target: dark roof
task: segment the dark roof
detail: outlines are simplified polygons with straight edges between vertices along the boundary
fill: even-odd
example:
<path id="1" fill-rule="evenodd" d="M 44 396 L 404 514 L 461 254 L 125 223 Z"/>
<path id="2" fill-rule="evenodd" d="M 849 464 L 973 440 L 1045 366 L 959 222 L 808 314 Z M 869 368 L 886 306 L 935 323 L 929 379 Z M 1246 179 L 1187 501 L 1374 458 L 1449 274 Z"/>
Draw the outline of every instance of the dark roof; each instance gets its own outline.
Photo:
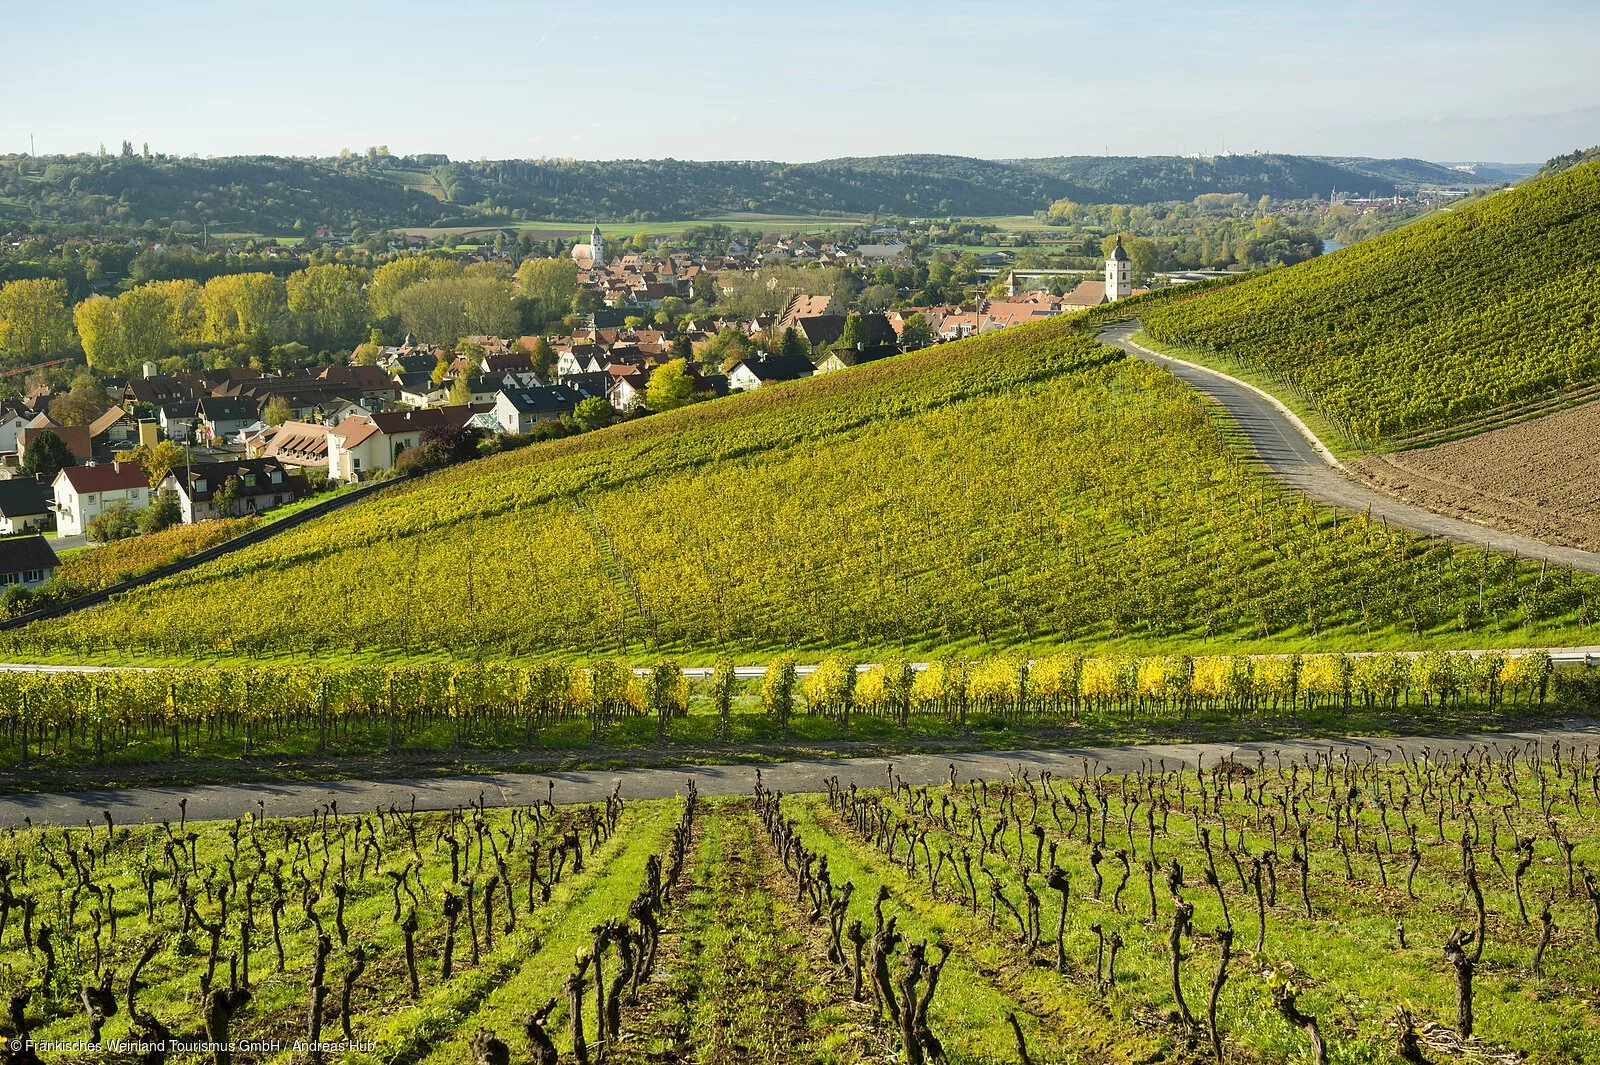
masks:
<path id="1" fill-rule="evenodd" d="M 861 350 L 842 348 L 830 352 L 830 357 L 837 358 L 844 366 L 853 367 L 899 354 L 899 349 L 893 345 L 874 345 Z"/>
<path id="2" fill-rule="evenodd" d="M 605 398 L 611 384 L 614 379 L 612 374 L 606 371 L 599 371 L 590 373 L 569 374 L 559 377 L 559 384 L 577 393 L 584 398 Z"/>
<path id="3" fill-rule="evenodd" d="M 842 336 L 848 319 L 844 316 L 816 316 L 798 319 L 794 327 L 805 340 L 814 347 L 819 345 L 836 343 Z M 868 346 L 895 342 L 896 336 L 885 314 L 870 313 L 859 316 L 866 333 Z"/>
<path id="4" fill-rule="evenodd" d="M 53 570 L 59 563 L 53 548 L 42 535 L 31 535 L 0 539 L 0 573 L 19 573 L 30 570 Z"/>
<path id="5" fill-rule="evenodd" d="M 521 389 L 503 389 L 499 392 L 518 413 L 531 414 L 569 413 L 575 408 L 580 397 L 576 391 L 559 385 L 539 388 Z"/>
<path id="6" fill-rule="evenodd" d="M 182 489 L 191 499 L 202 502 L 211 500 L 216 492 L 231 476 L 239 479 L 238 497 L 243 498 L 298 490 L 304 487 L 305 481 L 295 475 L 295 467 L 288 466 L 273 457 L 190 464 L 185 467 L 176 467 L 170 472 Z M 279 482 L 273 483 L 270 476 L 274 471 L 283 474 Z M 256 482 L 253 486 L 245 483 L 249 474 L 256 474 Z"/>
<path id="7" fill-rule="evenodd" d="M 29 477 L 18 477 L 0 481 L 0 516 L 11 518 L 47 513 L 48 508 L 43 485 Z"/>
<path id="8" fill-rule="evenodd" d="M 1114 247 L 1109 258 L 1115 261 L 1127 261 L 1129 257 L 1124 247 L 1121 236 L 1118 236 Z"/>
<path id="9" fill-rule="evenodd" d="M 217 398 L 212 397 L 201 399 L 198 404 L 200 415 L 207 420 L 214 421 L 250 421 L 256 418 L 258 411 L 257 405 L 254 400 L 239 398 Z"/>
<path id="10" fill-rule="evenodd" d="M 809 376 L 814 372 L 815 367 L 809 358 L 799 355 L 786 355 L 761 352 L 741 360 L 741 364 L 763 382 L 777 382 L 794 380 Z"/>

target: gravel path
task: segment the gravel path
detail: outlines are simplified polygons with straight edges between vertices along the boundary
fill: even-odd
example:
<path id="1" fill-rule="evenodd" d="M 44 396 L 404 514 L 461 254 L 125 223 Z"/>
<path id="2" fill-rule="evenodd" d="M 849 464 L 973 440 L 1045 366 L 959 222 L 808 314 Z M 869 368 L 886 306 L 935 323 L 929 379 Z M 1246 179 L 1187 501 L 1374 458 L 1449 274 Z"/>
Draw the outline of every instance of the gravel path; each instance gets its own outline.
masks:
<path id="1" fill-rule="evenodd" d="M 1282 481 L 1316 499 L 1349 511 L 1367 511 L 1375 518 L 1416 531 L 1600 574 L 1600 553 L 1553 545 L 1536 539 L 1437 514 L 1369 489 L 1349 478 L 1320 441 L 1281 403 L 1242 381 L 1206 367 L 1163 356 L 1130 340 L 1138 323 L 1124 323 L 1104 330 L 1098 338 L 1131 356 L 1160 365 L 1225 408 L 1243 430 L 1268 470 Z"/>
<path id="2" fill-rule="evenodd" d="M 178 821 L 181 800 L 187 799 L 186 816 L 192 820 L 232 819 L 262 809 L 268 817 L 301 816 L 332 800 L 346 813 L 363 812 L 391 804 L 422 809 L 448 809 L 483 797 L 488 805 L 523 804 L 548 797 L 559 803 L 600 801 L 619 785 L 624 799 L 662 798 L 681 793 L 692 776 L 703 795 L 747 794 L 752 788 L 758 766 L 741 765 L 607 770 L 542 774 L 486 774 L 448 778 L 137 788 L 61 794 L 35 794 L 0 797 L 0 826 L 42 825 L 75 826 L 91 821 L 98 825 L 107 809 L 119 824 Z M 843 783 L 871 787 L 886 782 L 888 766 L 910 784 L 931 784 L 948 780 L 952 763 L 959 779 L 1001 777 L 1018 768 L 1064 776 L 1089 772 L 1133 773 L 1145 767 L 1191 768 L 1231 757 L 1252 765 L 1263 755 L 1271 765 L 1337 749 L 1364 758 L 1370 748 L 1380 759 L 1457 752 L 1474 745 L 1537 745 L 1547 753 L 1558 740 L 1563 750 L 1580 749 L 1600 757 L 1600 721 L 1578 720 L 1550 728 L 1444 737 L 1403 737 L 1270 741 L 1236 744 L 1165 744 L 1096 748 L 899 755 L 895 757 L 788 761 L 759 767 L 767 787 L 791 793 L 824 791 L 827 778 L 837 775 Z"/>

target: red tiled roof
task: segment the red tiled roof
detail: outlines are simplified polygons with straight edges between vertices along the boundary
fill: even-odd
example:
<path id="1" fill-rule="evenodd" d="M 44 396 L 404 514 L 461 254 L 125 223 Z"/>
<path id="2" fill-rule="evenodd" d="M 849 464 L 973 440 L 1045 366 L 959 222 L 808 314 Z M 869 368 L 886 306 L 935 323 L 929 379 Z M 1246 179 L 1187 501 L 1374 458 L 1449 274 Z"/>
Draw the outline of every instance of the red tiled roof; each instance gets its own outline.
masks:
<path id="1" fill-rule="evenodd" d="M 136 462 L 114 462 L 99 465 L 66 467 L 58 475 L 66 478 L 70 486 L 77 492 L 99 492 L 148 487 L 148 479 L 144 471 Z"/>

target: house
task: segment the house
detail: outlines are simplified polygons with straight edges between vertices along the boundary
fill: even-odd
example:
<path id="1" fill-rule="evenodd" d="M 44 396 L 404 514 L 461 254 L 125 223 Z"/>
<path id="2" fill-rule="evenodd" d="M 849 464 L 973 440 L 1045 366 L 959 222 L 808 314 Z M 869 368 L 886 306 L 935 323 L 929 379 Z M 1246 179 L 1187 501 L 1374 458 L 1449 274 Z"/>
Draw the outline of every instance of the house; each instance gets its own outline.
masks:
<path id="1" fill-rule="evenodd" d="M 609 394 L 610 402 L 616 410 L 624 412 L 633 410 L 644 404 L 648 380 L 648 372 L 641 369 L 634 369 L 626 375 L 616 378 Z"/>
<path id="2" fill-rule="evenodd" d="M 91 423 L 89 427 L 92 448 L 98 452 L 106 454 L 132 447 L 138 443 L 138 422 L 127 410 L 120 406 L 114 405 Z"/>
<path id="3" fill-rule="evenodd" d="M 403 451 L 420 443 L 424 433 L 431 429 L 446 431 L 462 428 L 475 415 L 484 411 L 471 406 L 450 406 L 416 410 L 402 410 L 349 418 L 328 431 L 328 461 L 330 478 L 350 482 L 362 480 L 391 467 Z"/>
<path id="4" fill-rule="evenodd" d="M 429 407 L 444 403 L 448 398 L 450 390 L 449 383 L 435 382 L 431 373 L 405 373 L 398 379 L 400 403 L 415 408 Z"/>
<path id="5" fill-rule="evenodd" d="M 504 389 L 496 394 L 494 412 L 502 431 L 509 434 L 528 433 L 537 422 L 555 420 L 573 413 L 580 399 L 575 391 L 558 385 L 529 389 Z"/>
<path id="6" fill-rule="evenodd" d="M 205 393 L 202 386 L 197 383 L 173 377 L 152 376 L 128 381 L 124 396 L 126 406 L 141 404 L 154 408 L 166 407 L 185 401 L 197 399 Z"/>
<path id="7" fill-rule="evenodd" d="M 863 244 L 856 247 L 855 253 L 864 262 L 884 262 L 894 260 L 904 256 L 909 246 L 903 242 L 893 242 L 881 244 Z"/>
<path id="8" fill-rule="evenodd" d="M 113 462 L 105 464 L 68 467 L 61 470 L 53 482 L 58 533 L 63 536 L 72 536 L 84 533 L 89 523 L 102 512 L 120 504 L 136 510 L 146 507 L 150 500 L 150 490 L 146 473 L 134 462 Z"/>
<path id="9" fill-rule="evenodd" d="M 286 465 L 306 467 L 328 468 L 329 430 L 325 425 L 299 421 L 288 421 L 262 435 L 250 449 L 255 457 L 274 458 Z"/>
<path id="10" fill-rule="evenodd" d="M 607 398 L 617 377 L 607 370 L 596 373 L 585 373 L 567 375 L 560 378 L 557 383 L 577 393 L 580 398 Z M 628 367 L 630 371 L 634 368 Z"/>
<path id="11" fill-rule="evenodd" d="M 0 453 L 15 453 L 19 450 L 22 434 L 32 417 L 12 410 L 0 410 Z"/>
<path id="12" fill-rule="evenodd" d="M 842 319 L 845 315 L 835 306 L 831 296 L 808 296 L 797 294 L 792 296 L 784 310 L 777 318 L 774 327 L 776 332 L 781 334 L 784 329 L 797 326 L 798 321 L 805 318 L 831 317 Z"/>
<path id="13" fill-rule="evenodd" d="M 184 523 L 258 513 L 293 501 L 306 493 L 307 485 L 299 469 L 277 458 L 264 457 L 191 464 L 174 468 L 161 482 L 159 490 L 177 493 Z M 224 511 L 216 495 L 231 490 L 233 498 Z"/>
<path id="14" fill-rule="evenodd" d="M 23 429 L 17 454 L 19 464 L 23 461 L 28 446 L 42 433 L 49 432 L 65 443 L 78 463 L 92 461 L 93 455 L 89 426 L 61 426 L 42 414 L 35 417 L 29 425 Z"/>
<path id="15" fill-rule="evenodd" d="M 799 319 L 794 326 L 800 338 L 813 350 L 823 346 L 836 344 L 843 334 L 848 318 L 841 316 L 819 316 Z M 887 317 L 881 314 L 872 313 L 859 316 L 867 338 L 867 346 L 873 346 L 894 343 L 897 338 Z"/>
<path id="16" fill-rule="evenodd" d="M 1105 281 L 1101 280 L 1083 280 L 1073 290 L 1065 295 L 1062 300 L 1063 307 L 1067 310 L 1075 310 L 1097 306 L 1107 302 Z"/>
<path id="17" fill-rule="evenodd" d="M 34 479 L 25 476 L 0 481 L 0 533 L 8 536 L 36 529 L 44 525 L 49 515 L 49 506 L 44 486 Z"/>
<path id="18" fill-rule="evenodd" d="M 157 420 L 165 437 L 178 442 L 189 442 L 195 418 L 196 405 L 192 402 L 171 404 L 157 407 Z"/>
<path id="19" fill-rule="evenodd" d="M 198 401 L 196 414 L 204 429 L 206 437 L 213 441 L 226 439 L 257 420 L 259 410 L 255 400 L 241 397 L 227 398 L 209 397 Z"/>
<path id="20" fill-rule="evenodd" d="M 379 367 L 371 365 L 341 366 L 334 365 L 324 368 L 318 379 L 326 384 L 343 389 L 357 389 L 361 394 L 361 402 L 370 409 L 375 411 L 387 409 L 399 402 L 399 389 L 396 381 Z"/>
<path id="21" fill-rule="evenodd" d="M 891 344 L 882 344 L 858 349 L 840 348 L 828 352 L 825 358 L 816 364 L 815 373 L 822 374 L 849 368 L 880 360 L 898 354 L 900 349 Z"/>
<path id="22" fill-rule="evenodd" d="M 728 375 L 729 387 L 734 390 L 745 391 L 755 390 L 765 385 L 797 380 L 810 376 L 818 370 L 807 357 L 799 355 L 785 355 L 759 352 L 736 363 Z"/>
<path id="23" fill-rule="evenodd" d="M 468 402 L 472 404 L 493 403 L 502 389 L 515 386 L 499 376 L 474 375 L 468 377 L 466 387 L 469 394 Z M 454 390 L 452 385 L 452 395 Z"/>
<path id="24" fill-rule="evenodd" d="M 52 547 L 41 534 L 0 539 L 0 587 L 18 586 L 33 588 L 51 579 L 59 562 Z"/>

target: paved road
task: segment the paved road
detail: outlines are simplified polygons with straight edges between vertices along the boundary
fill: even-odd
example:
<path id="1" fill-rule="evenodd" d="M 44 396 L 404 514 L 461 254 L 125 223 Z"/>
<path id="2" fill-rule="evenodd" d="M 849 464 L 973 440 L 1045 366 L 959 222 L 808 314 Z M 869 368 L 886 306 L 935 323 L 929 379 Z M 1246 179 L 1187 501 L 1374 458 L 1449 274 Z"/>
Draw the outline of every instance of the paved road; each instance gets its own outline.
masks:
<path id="1" fill-rule="evenodd" d="M 107 809 L 119 825 L 180 819 L 180 800 L 187 799 L 187 817 L 192 820 L 231 819 L 261 809 L 270 817 L 304 815 L 334 799 L 343 812 L 369 811 L 380 805 L 409 806 L 414 796 L 417 809 L 448 809 L 483 797 L 489 805 L 523 804 L 550 796 L 558 803 L 597 802 L 619 785 L 624 799 L 662 798 L 681 793 L 692 776 L 702 795 L 745 794 L 754 786 L 755 765 L 625 769 L 544 774 L 490 774 L 434 779 L 137 788 L 91 792 L 0 797 L 0 826 L 100 824 Z M 830 776 L 866 787 L 884 783 L 889 765 L 909 784 L 931 784 L 948 780 L 952 763 L 960 779 L 1001 777 L 1019 767 L 1064 776 L 1095 772 L 1134 772 L 1151 765 L 1171 769 L 1208 765 L 1229 755 L 1251 765 L 1262 751 L 1269 764 L 1290 762 L 1319 752 L 1346 750 L 1363 759 L 1370 748 L 1380 759 L 1461 751 L 1472 745 L 1537 746 L 1547 754 L 1555 744 L 1600 755 L 1600 721 L 1576 720 L 1555 728 L 1458 736 L 1286 741 L 1233 744 L 1174 744 L 1038 751 L 913 754 L 879 758 L 786 761 L 760 766 L 767 787 L 791 793 L 823 791 Z"/>
<path id="2" fill-rule="evenodd" d="M 1538 540 L 1438 514 L 1375 492 L 1349 478 L 1320 440 L 1281 403 L 1247 383 L 1214 370 L 1158 354 L 1130 340 L 1138 323 L 1123 323 L 1104 330 L 1099 338 L 1133 357 L 1159 364 L 1224 407 L 1240 426 L 1269 471 L 1279 479 L 1310 496 L 1349 511 L 1368 511 L 1373 517 L 1416 531 L 1600 574 L 1600 553 L 1552 545 Z"/>

